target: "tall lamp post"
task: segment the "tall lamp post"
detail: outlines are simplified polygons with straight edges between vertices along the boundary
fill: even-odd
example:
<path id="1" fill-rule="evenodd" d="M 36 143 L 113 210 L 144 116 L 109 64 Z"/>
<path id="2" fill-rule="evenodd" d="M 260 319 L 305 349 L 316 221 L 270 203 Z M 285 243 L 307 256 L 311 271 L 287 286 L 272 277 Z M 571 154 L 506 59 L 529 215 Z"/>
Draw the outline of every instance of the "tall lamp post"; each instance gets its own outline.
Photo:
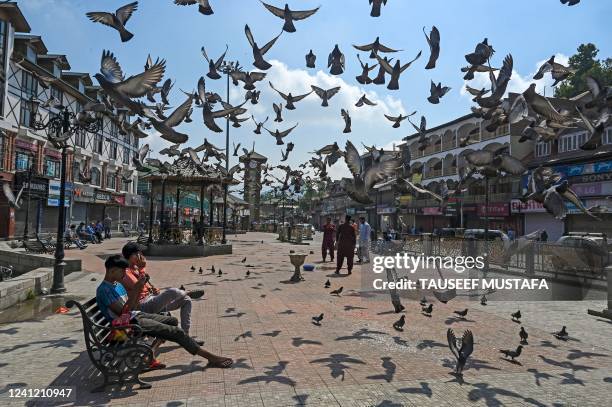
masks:
<path id="1" fill-rule="evenodd" d="M 219 70 L 226 75 L 226 103 L 229 103 L 230 79 L 230 74 L 238 70 L 239 70 L 239 61 L 223 61 Z M 226 182 L 224 186 L 223 213 L 222 244 L 227 244 L 226 236 L 227 216 L 227 204 L 228 186 Z M 226 156 L 225 167 L 226 171 L 229 171 L 229 131 L 230 127 L 229 122 L 229 115 L 226 119 Z"/>
<path id="2" fill-rule="evenodd" d="M 66 291 L 64 284 L 64 271 L 65 267 L 64 256 L 65 203 L 66 189 L 66 165 L 68 144 L 70 139 L 76 132 L 83 131 L 90 133 L 96 133 L 102 129 L 102 113 L 100 112 L 90 115 L 85 112 L 81 112 L 77 121 L 77 115 L 69 111 L 68 107 L 60 107 L 60 113 L 55 116 L 48 116 L 46 123 L 38 112 L 40 101 L 33 97 L 30 101 L 30 128 L 37 130 L 47 130 L 47 139 L 57 148 L 61 150 L 61 163 L 60 190 L 58 218 L 53 278 L 52 293 L 62 293 Z"/>

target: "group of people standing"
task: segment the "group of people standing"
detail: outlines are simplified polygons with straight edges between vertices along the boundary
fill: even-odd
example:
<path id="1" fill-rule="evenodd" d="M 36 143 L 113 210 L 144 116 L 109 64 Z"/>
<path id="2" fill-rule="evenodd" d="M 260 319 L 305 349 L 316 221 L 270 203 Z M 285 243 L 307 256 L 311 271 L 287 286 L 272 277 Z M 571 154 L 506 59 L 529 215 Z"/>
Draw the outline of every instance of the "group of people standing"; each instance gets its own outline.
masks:
<path id="1" fill-rule="evenodd" d="M 346 257 L 348 274 L 352 274 L 355 251 L 357 247 L 357 238 L 359 242 L 357 253 L 358 257 L 358 262 L 365 263 L 370 261 L 369 252 L 372 231 L 370 226 L 364 217 L 359 217 L 359 224 L 355 223 L 352 219 L 350 215 L 346 215 L 344 222 L 339 225 L 332 223 L 332 219 L 328 217 L 325 224 L 322 227 L 323 236 L 322 249 L 322 258 L 324 263 L 329 252 L 331 261 L 334 262 L 334 252 L 337 251 L 336 262 L 336 269 L 335 273 L 339 274 Z"/>

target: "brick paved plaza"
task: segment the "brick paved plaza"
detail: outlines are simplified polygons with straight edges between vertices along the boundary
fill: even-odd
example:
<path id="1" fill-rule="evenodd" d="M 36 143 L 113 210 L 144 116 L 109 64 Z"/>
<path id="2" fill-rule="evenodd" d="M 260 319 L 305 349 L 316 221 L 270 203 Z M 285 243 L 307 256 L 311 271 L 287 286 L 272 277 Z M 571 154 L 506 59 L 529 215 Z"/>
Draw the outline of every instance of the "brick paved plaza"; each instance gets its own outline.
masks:
<path id="1" fill-rule="evenodd" d="M 151 390 L 109 389 L 102 394 L 88 391 L 103 380 L 92 368 L 85 349 L 80 315 L 72 309 L 68 314 L 52 314 L 44 318 L 0 325 L 0 405 L 21 405 L 25 402 L 6 398 L 10 387 L 77 386 L 77 400 L 65 405 L 272 406 L 312 405 L 321 406 L 422 406 L 467 405 L 602 406 L 609 403 L 612 386 L 612 323 L 586 314 L 586 308 L 604 309 L 604 302 L 504 303 L 490 301 L 487 307 L 455 300 L 446 304 L 436 303 L 431 319 L 421 315 L 418 301 L 406 301 L 406 326 L 402 333 L 391 328 L 398 316 L 393 313 L 388 296 L 374 300 L 360 290 L 359 265 L 351 277 L 334 277 L 332 264 L 320 264 L 319 235 L 308 247 L 276 242 L 275 235 L 255 232 L 233 237 L 234 255 L 197 259 L 149 259 L 148 270 L 156 287 L 202 287 L 207 295 L 194 302 L 192 333 L 203 339 L 208 350 L 235 358 L 233 369 L 206 369 L 203 360 L 167 343 L 162 346 L 159 358 L 168 368 L 142 375 L 154 386 Z M 82 258 L 84 272 L 67 276 L 68 294 L 82 300 L 90 298 L 103 275 L 103 257 L 117 251 L 126 240 L 117 238 L 81 251 L 70 250 L 69 255 Z M 461 383 L 451 374 L 455 362 L 447 346 L 446 329 L 451 326 L 459 335 L 466 327 L 474 332 L 475 348 Z M 518 364 L 501 359 L 499 349 L 518 346 L 519 325 L 511 321 L 509 314 L 520 307 L 530 337 Z M 315 273 L 304 272 L 305 282 L 288 284 L 293 269 L 287 258 L 290 250 L 315 253 L 306 260 L 317 265 Z M 550 333 L 566 324 L 572 338 L 564 343 L 554 338 Z M 331 296 L 323 286 L 329 277 L 333 288 L 344 287 L 342 297 Z M 452 317 L 454 310 L 470 307 L 469 319 L 463 322 Z M 321 326 L 311 324 L 312 315 L 326 314 Z M 209 274 L 210 265 L 223 269 L 223 277 Z M 191 264 L 206 269 L 204 276 L 189 271 Z M 250 277 L 246 277 L 247 264 L 253 265 Z M 239 262 L 246 255 L 246 263 Z"/>

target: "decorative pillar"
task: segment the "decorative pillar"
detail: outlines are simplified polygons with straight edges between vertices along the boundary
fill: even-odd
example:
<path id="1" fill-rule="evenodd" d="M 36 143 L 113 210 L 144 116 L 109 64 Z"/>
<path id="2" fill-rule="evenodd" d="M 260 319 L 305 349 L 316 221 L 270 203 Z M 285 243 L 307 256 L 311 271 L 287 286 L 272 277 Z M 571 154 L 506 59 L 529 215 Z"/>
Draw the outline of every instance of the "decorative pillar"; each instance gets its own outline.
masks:
<path id="1" fill-rule="evenodd" d="M 39 141 L 35 144 L 37 144 L 36 159 L 36 169 L 37 173 L 42 174 L 44 174 L 44 150 L 45 142 L 41 141 Z"/>

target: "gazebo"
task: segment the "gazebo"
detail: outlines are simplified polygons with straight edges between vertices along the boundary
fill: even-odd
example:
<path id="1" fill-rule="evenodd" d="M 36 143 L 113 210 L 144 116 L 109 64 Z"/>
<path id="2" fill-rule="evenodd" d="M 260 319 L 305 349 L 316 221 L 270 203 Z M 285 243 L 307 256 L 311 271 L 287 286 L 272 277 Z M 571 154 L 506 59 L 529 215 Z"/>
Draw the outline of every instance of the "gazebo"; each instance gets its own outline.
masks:
<path id="1" fill-rule="evenodd" d="M 214 191 L 223 190 L 225 185 L 237 185 L 238 181 L 209 165 L 196 163 L 190 156 L 182 156 L 170 165 L 163 165 L 143 177 L 151 183 L 150 196 L 149 235 L 146 243 L 147 247 L 146 254 L 150 256 L 160 256 L 197 257 L 218 254 L 231 254 L 232 250 L 231 244 L 221 244 L 222 227 L 204 226 L 204 200 L 207 192 L 210 196 L 209 202 L 213 202 Z M 199 192 L 200 198 L 199 220 L 195 220 L 189 225 L 179 223 L 180 203 L 181 192 Z M 154 225 L 154 202 L 156 196 L 161 196 L 160 224 Z M 174 194 L 176 206 L 173 214 L 168 214 L 165 207 L 167 194 Z"/>

